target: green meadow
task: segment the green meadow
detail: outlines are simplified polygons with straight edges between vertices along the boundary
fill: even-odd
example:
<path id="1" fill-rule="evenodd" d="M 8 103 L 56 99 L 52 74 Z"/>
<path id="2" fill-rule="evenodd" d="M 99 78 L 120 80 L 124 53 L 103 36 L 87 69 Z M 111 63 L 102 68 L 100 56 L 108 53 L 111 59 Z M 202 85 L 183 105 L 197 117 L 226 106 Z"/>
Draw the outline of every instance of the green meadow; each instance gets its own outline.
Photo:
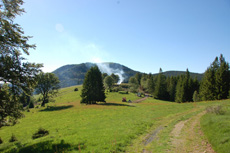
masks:
<path id="1" fill-rule="evenodd" d="M 150 97 L 140 103 L 131 103 L 121 102 L 122 98 L 134 101 L 140 98 L 131 93 L 127 94 L 117 92 L 107 93 L 106 103 L 100 103 L 96 105 L 80 105 L 80 96 L 81 86 L 75 86 L 61 89 L 54 102 L 47 104 L 45 108 L 36 108 L 30 109 L 30 112 L 24 111 L 25 117 L 19 120 L 19 123 L 13 126 L 8 126 L 0 128 L 0 136 L 3 142 L 0 146 L 0 152 L 18 152 L 22 153 L 31 152 L 90 152 L 98 153 L 107 152 L 141 152 L 144 147 L 154 152 L 164 152 L 171 148 L 170 144 L 170 138 L 169 134 L 177 122 L 187 119 L 205 110 L 207 106 L 223 105 L 224 111 L 224 115 L 208 114 L 202 117 L 202 129 L 215 150 L 219 152 L 223 152 L 229 149 L 230 143 L 230 124 L 229 120 L 230 116 L 230 100 L 212 102 L 190 103 L 184 103 L 182 104 L 157 100 Z M 158 134 L 158 139 L 147 144 L 143 143 L 147 134 L 160 127 L 162 127 Z M 49 135 L 36 139 L 32 139 L 32 136 L 39 128 L 43 128 L 49 131 Z M 216 129 L 220 131 L 220 142 L 215 142 Z M 8 142 L 13 133 L 18 140 L 14 142 Z M 222 144 L 227 146 L 225 150 L 221 150 Z M 77 87 L 80 91 L 73 91 Z M 223 131 L 219 130 L 223 127 Z"/>

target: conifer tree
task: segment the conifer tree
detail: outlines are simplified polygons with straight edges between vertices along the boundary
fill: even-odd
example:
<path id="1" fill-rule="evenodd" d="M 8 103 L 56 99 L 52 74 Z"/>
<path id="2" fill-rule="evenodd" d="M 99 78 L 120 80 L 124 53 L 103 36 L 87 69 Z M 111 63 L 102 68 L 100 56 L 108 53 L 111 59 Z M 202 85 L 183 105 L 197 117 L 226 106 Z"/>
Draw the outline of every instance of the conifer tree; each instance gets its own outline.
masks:
<path id="1" fill-rule="evenodd" d="M 150 75 L 147 83 L 147 88 L 149 93 L 153 94 L 154 92 L 155 87 L 154 78 L 152 75 Z"/>
<path id="2" fill-rule="evenodd" d="M 175 101 L 181 103 L 181 102 L 185 102 L 186 101 L 185 96 L 185 79 L 184 75 L 181 75 L 177 83 L 176 90 L 176 92 Z"/>
<path id="3" fill-rule="evenodd" d="M 95 67 L 91 67 L 89 71 L 87 72 L 84 80 L 83 87 L 81 95 L 81 103 L 92 104 L 96 104 L 96 102 L 105 102 L 105 98 L 106 98 L 105 94 L 105 90 L 103 85 L 102 76 L 100 71 L 97 66 L 93 66 Z"/>
<path id="4" fill-rule="evenodd" d="M 206 71 L 202 80 L 200 87 L 200 95 L 202 100 L 209 100 L 222 99 L 226 99 L 228 95 L 230 80 L 230 74 L 229 67 L 229 63 L 226 62 L 222 54 L 221 54 L 219 58 L 219 60 L 217 56 L 211 65 Z"/>
<path id="5" fill-rule="evenodd" d="M 163 100 L 167 99 L 167 93 L 166 80 L 165 76 L 162 74 L 162 70 L 160 67 L 159 73 L 157 77 L 156 85 L 155 87 L 154 94 L 154 98 L 158 99 L 162 99 Z"/>
<path id="6" fill-rule="evenodd" d="M 222 54 L 221 53 L 219 60 L 220 61 L 219 64 L 220 64 L 218 69 L 216 70 L 215 77 L 216 80 L 215 81 L 216 96 L 216 99 L 220 100 L 221 99 L 226 99 L 228 95 L 229 86 L 230 80 L 229 65 L 225 60 Z"/>
<path id="7" fill-rule="evenodd" d="M 176 88 L 177 82 L 175 77 L 171 76 L 169 79 L 169 83 L 167 91 L 168 91 L 169 96 L 169 100 L 171 101 L 175 101 Z"/>

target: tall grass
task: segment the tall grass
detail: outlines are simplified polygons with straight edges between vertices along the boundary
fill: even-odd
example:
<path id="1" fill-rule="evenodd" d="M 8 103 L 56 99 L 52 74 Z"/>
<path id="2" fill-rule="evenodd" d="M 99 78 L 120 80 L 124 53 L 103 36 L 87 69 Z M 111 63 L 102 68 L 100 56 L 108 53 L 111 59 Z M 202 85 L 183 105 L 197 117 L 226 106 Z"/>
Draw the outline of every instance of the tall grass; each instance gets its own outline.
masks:
<path id="1" fill-rule="evenodd" d="M 221 153 L 225 153 L 230 152 L 230 100 L 227 100 L 223 102 L 218 104 L 218 105 L 206 108 L 208 109 L 207 114 L 202 117 L 201 122 L 202 129 L 207 137 L 213 148 L 216 152 Z"/>

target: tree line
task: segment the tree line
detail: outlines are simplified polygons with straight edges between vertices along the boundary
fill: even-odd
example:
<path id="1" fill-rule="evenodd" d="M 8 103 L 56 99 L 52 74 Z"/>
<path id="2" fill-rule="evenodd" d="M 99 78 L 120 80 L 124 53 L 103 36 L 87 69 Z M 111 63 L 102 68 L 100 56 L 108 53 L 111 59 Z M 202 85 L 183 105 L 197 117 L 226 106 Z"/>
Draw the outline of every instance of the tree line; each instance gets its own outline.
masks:
<path id="1" fill-rule="evenodd" d="M 204 74 L 204 76 L 200 82 L 197 78 L 192 78 L 188 69 L 187 68 L 186 73 L 179 76 L 175 76 L 167 77 L 163 75 L 161 67 L 158 75 L 137 73 L 137 74 L 129 79 L 130 91 L 135 93 L 136 92 L 146 92 L 152 94 L 154 98 L 163 100 L 179 102 L 179 103 L 184 102 L 200 101 L 213 100 L 218 100 L 225 99 L 229 98 L 230 94 L 230 76 L 229 63 L 225 61 L 225 59 L 221 53 L 220 58 L 216 57 L 212 64 L 208 67 Z"/>

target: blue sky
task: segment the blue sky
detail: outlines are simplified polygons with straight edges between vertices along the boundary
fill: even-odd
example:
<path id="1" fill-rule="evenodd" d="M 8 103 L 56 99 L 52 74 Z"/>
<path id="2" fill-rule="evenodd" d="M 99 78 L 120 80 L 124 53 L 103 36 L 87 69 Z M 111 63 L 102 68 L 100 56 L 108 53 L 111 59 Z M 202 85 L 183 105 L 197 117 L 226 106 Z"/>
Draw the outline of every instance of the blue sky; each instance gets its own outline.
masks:
<path id="1" fill-rule="evenodd" d="M 132 69 L 147 73 L 158 73 L 160 66 L 164 71 L 173 70 L 185 70 L 188 68 L 190 72 L 194 72 L 203 73 L 214 59 L 222 53 L 227 61 L 230 61 L 230 0 L 25 0 L 23 7 L 27 13 L 17 17 L 15 21 L 22 26 L 26 35 L 34 36 L 29 43 L 35 43 L 37 47 L 36 50 L 30 50 L 30 56 L 26 57 L 30 62 L 43 63 L 45 72 L 50 72 L 61 66 L 68 64 L 78 64 L 86 62 L 116 62 L 127 66 Z"/>

